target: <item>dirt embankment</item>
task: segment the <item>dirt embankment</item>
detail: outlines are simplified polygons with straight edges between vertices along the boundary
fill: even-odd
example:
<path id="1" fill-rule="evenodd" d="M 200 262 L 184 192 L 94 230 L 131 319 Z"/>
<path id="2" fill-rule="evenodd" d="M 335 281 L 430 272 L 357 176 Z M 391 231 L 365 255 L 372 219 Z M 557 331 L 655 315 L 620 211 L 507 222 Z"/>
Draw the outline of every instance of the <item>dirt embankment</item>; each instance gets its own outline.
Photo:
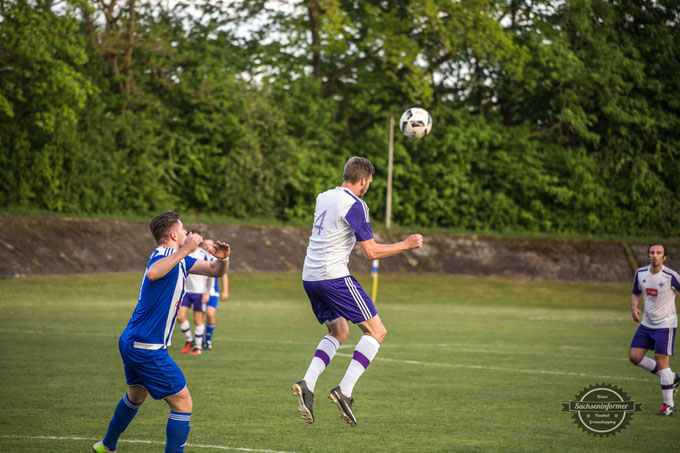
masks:
<path id="1" fill-rule="evenodd" d="M 380 271 L 388 273 L 415 272 L 474 275 L 493 275 L 511 278 L 580 281 L 631 282 L 635 268 L 647 264 L 647 244 L 538 239 L 494 238 L 465 235 L 427 234 L 422 249 L 381 260 Z M 136 222 L 39 217 L 0 216 L 0 277 L 97 272 L 137 271 L 143 270 L 155 245 L 146 222 Z M 231 271 L 281 271 L 300 272 L 303 263 L 310 229 L 191 224 L 189 228 L 202 231 L 205 236 L 229 242 L 232 247 Z M 353 273 L 370 272 L 370 264 L 356 247 L 349 267 Z M 673 257 L 680 257 L 680 246 L 670 246 L 667 265 L 673 269 Z M 405 235 L 390 236 L 378 233 L 375 238 L 379 242 L 390 242 L 403 239 Z"/>

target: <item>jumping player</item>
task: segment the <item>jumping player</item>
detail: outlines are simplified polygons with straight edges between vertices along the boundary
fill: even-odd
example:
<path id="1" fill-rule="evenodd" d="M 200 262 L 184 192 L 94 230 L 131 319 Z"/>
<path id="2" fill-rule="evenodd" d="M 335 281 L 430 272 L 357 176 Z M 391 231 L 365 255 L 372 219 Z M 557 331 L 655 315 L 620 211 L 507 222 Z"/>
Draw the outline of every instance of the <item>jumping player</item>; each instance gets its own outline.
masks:
<path id="1" fill-rule="evenodd" d="M 330 391 L 329 399 L 339 407 L 341 415 L 352 427 L 358 423 L 351 409 L 353 402 L 351 396 L 356 382 L 375 357 L 386 334 L 386 330 L 379 317 L 371 299 L 348 270 L 349 255 L 358 241 L 366 260 L 385 258 L 408 250 L 422 247 L 423 237 L 417 233 L 400 242 L 391 244 L 379 244 L 375 242 L 369 219 L 369 210 L 362 198 L 372 181 L 374 168 L 370 161 L 361 157 L 351 157 L 345 165 L 342 185 L 317 195 L 313 226 L 302 273 L 303 285 L 311 303 L 312 309 L 319 322 L 326 325 L 328 333 L 319 343 L 304 378 L 293 385 L 292 390 L 298 401 L 298 409 L 305 423 L 314 423 L 313 401 L 316 382 L 348 335 L 348 320 L 359 326 L 364 334 L 356 345 L 352 359 L 344 376 L 339 385 Z"/>
<path id="2" fill-rule="evenodd" d="M 131 318 L 119 339 L 119 348 L 123 362 L 128 388 L 126 393 L 117 405 L 105 436 L 103 440 L 92 445 L 95 453 L 115 452 L 119 436 L 126 429 L 149 394 L 155 399 L 164 399 L 171 408 L 166 428 L 166 453 L 183 452 L 190 429 L 189 423 L 193 404 L 183 373 L 167 352 L 180 303 L 184 294 L 187 273 L 218 277 L 225 273 L 230 252 L 229 245 L 218 241 L 210 252 L 218 259 L 214 262 L 198 261 L 188 256 L 202 241 L 201 236 L 193 233 L 188 235 L 176 212 L 165 212 L 151 220 L 150 229 L 159 247 L 155 249 L 151 256 L 142 280 L 137 304 Z"/>
<path id="3" fill-rule="evenodd" d="M 641 268 L 636 271 L 631 298 L 631 311 L 634 322 L 641 324 L 636 331 L 630 346 L 629 357 L 631 362 L 659 376 L 664 404 L 656 415 L 670 416 L 676 413 L 673 397 L 680 384 L 680 374 L 672 372 L 669 363 L 670 358 L 673 354 L 674 341 L 677 328 L 677 319 L 675 303 L 675 295 L 680 289 L 680 277 L 677 272 L 663 265 L 667 255 L 665 246 L 653 243 L 648 249 L 650 264 Z M 640 294 L 644 294 L 644 314 L 641 321 L 639 308 Z M 655 356 L 654 360 L 644 355 L 649 350 L 654 350 Z"/>

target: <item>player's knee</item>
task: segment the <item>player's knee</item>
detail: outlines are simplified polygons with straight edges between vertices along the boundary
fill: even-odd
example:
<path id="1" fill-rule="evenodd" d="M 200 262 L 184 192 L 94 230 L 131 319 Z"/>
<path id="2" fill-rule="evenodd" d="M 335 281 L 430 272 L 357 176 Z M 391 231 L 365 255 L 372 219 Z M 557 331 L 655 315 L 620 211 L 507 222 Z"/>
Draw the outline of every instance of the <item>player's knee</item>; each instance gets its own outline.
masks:
<path id="1" fill-rule="evenodd" d="M 629 352 L 629 359 L 630 361 L 633 365 L 637 365 L 641 362 L 642 358 L 643 357 L 639 357 L 638 354 L 634 354 L 633 352 Z"/>
<path id="2" fill-rule="evenodd" d="M 387 332 L 385 327 L 382 325 L 373 332 L 371 332 L 371 336 L 373 336 L 380 344 L 384 341 Z"/>
<path id="3" fill-rule="evenodd" d="M 341 327 L 334 329 L 330 329 L 329 334 L 338 341 L 339 344 L 342 345 L 346 339 L 349 333 L 349 328 L 346 326 L 342 327 Z"/>

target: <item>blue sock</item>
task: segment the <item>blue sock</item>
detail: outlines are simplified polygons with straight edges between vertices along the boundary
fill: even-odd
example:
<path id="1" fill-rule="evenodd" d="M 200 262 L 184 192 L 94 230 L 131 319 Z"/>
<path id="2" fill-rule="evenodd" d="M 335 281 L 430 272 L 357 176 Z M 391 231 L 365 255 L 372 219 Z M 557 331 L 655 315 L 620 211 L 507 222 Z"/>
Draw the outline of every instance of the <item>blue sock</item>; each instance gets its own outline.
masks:
<path id="1" fill-rule="evenodd" d="M 130 401 L 126 393 L 117 405 L 107 431 L 106 435 L 102 441 L 109 450 L 115 450 L 119 436 L 124 431 L 135 416 L 141 404 L 135 404 Z"/>
<path id="2" fill-rule="evenodd" d="M 212 336 L 215 325 L 216 324 L 206 324 L 205 338 L 206 342 L 212 340 Z"/>
<path id="3" fill-rule="evenodd" d="M 189 424 L 191 413 L 171 411 L 167 422 L 166 431 L 167 439 L 166 444 L 165 453 L 182 453 L 188 438 L 190 428 Z"/>

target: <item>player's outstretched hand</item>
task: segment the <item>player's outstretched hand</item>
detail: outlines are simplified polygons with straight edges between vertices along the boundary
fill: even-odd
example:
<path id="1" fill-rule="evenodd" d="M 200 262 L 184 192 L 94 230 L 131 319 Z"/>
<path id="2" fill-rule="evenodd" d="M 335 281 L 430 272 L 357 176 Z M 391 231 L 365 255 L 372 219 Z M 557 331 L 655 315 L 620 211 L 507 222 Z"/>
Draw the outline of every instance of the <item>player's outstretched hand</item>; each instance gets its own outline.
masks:
<path id="1" fill-rule="evenodd" d="M 220 259 L 224 259 L 229 257 L 230 253 L 230 245 L 224 243 L 220 241 L 216 241 L 214 245 L 212 250 L 210 251 L 216 258 Z"/>
<path id="2" fill-rule="evenodd" d="M 423 239 L 422 235 L 418 234 L 414 234 L 410 236 L 406 240 L 408 247 L 409 245 L 409 249 L 421 248 L 423 243 Z"/>

